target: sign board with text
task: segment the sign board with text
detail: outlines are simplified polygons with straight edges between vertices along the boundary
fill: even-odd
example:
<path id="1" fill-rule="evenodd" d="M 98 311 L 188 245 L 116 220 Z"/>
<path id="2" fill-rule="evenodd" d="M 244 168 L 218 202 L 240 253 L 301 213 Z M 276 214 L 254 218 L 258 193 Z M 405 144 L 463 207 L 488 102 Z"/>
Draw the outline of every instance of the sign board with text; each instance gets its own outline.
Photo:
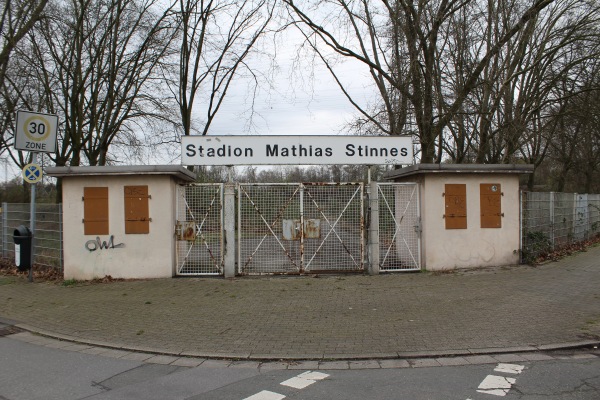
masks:
<path id="1" fill-rule="evenodd" d="M 329 164 L 348 165 L 356 164 L 369 165 L 391 164 L 396 165 L 412 165 L 414 158 L 411 136 L 252 136 L 182 136 L 182 165 L 325 165 Z"/>
<path id="2" fill-rule="evenodd" d="M 52 153 L 56 151 L 57 135 L 58 117 L 54 115 L 23 111 L 18 111 L 16 120 L 15 145 L 15 149 L 36 152 Z"/>

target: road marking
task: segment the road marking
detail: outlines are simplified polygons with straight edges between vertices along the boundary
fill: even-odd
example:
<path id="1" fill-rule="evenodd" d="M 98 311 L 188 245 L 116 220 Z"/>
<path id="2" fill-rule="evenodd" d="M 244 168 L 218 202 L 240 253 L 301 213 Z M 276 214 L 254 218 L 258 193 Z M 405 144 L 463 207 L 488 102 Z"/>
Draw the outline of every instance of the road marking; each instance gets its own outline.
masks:
<path id="1" fill-rule="evenodd" d="M 511 378 L 500 376 L 492 375 L 488 375 L 481 383 L 478 388 L 477 392 L 493 395 L 500 396 L 505 396 L 510 390 L 512 386 L 516 381 L 516 378 Z"/>
<path id="2" fill-rule="evenodd" d="M 318 380 L 322 380 L 330 376 L 329 375 L 329 374 L 318 372 L 311 371 L 307 371 L 297 376 L 307 379 L 318 381 Z"/>
<path id="3" fill-rule="evenodd" d="M 277 393 L 264 390 L 260 392 L 244 399 L 242 400 L 281 400 L 285 398 L 286 396 Z"/>
<path id="4" fill-rule="evenodd" d="M 515 378 L 492 375 L 488 375 L 481 383 L 476 391 L 481 393 L 498 396 L 505 396 L 509 392 L 516 380 Z M 520 374 L 526 368 L 522 365 L 502 363 L 499 363 L 494 370 L 496 372 L 510 374 Z"/>
<path id="5" fill-rule="evenodd" d="M 329 375 L 324 373 L 312 371 L 307 371 L 295 377 L 289 379 L 280 383 L 280 385 L 291 387 L 297 389 L 303 389 L 312 384 L 318 381 L 329 377 Z M 287 396 L 273 392 L 264 390 L 242 400 L 280 400 L 285 398 Z"/>
<path id="6" fill-rule="evenodd" d="M 519 374 L 523 371 L 524 367 L 524 366 L 521 365 L 511 364 L 500 363 L 494 370 L 495 372 L 506 373 L 515 374 Z"/>
<path id="7" fill-rule="evenodd" d="M 282 385 L 298 389 L 302 389 L 314 383 L 319 380 L 326 379 L 329 375 L 324 373 L 307 371 L 307 372 L 301 374 L 295 377 L 289 379 L 280 383 Z"/>
<path id="8" fill-rule="evenodd" d="M 290 379 L 289 379 L 281 383 L 281 385 L 291 387 L 297 389 L 303 389 L 308 386 L 316 382 L 317 381 L 305 379 L 299 377 L 295 377 Z"/>

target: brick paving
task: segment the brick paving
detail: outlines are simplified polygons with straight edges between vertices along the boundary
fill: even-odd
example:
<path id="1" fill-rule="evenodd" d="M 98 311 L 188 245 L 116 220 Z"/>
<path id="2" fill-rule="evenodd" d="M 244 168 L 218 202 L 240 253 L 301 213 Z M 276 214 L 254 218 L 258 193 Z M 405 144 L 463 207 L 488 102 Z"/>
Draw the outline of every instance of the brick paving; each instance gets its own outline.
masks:
<path id="1" fill-rule="evenodd" d="M 26 279 L 0 276 L 0 316 L 16 321 L 18 325 L 32 331 L 93 346 L 103 346 L 124 350 L 210 358 L 247 359 L 317 360 L 334 365 L 344 359 L 386 359 L 420 357 L 460 357 L 453 361 L 472 360 L 474 355 L 515 352 L 600 342 L 600 245 L 575 255 L 537 267 L 521 266 L 442 274 L 420 273 L 371 276 L 354 275 L 310 277 L 242 277 L 230 280 L 214 278 L 185 278 L 116 282 L 101 284 L 81 283 L 71 286 L 46 282 L 28 283 Z"/>

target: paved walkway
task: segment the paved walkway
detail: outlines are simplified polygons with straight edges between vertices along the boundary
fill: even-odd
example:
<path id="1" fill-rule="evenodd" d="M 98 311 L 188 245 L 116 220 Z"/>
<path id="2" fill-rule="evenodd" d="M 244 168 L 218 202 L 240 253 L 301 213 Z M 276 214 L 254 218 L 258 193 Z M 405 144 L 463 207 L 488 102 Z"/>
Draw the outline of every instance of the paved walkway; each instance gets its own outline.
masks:
<path id="1" fill-rule="evenodd" d="M 408 358 L 413 357 L 480 354 L 541 350 L 600 343 L 600 245 L 583 252 L 539 267 L 522 266 L 443 274 L 419 273 L 370 276 L 272 277 L 245 277 L 229 280 L 218 278 L 188 278 L 117 282 L 102 284 L 81 283 L 70 286 L 45 282 L 28 283 L 24 278 L 0 277 L 0 317 L 12 320 L 25 329 L 51 336 L 100 346 L 182 356 L 213 357 L 255 360 Z"/>

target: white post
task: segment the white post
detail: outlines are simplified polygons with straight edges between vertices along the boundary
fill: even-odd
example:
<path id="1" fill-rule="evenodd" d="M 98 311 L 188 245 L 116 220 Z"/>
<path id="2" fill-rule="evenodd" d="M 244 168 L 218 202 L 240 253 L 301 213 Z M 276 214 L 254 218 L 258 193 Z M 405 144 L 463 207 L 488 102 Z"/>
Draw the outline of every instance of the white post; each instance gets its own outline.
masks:
<path id="1" fill-rule="evenodd" d="M 526 195 L 524 191 L 520 189 L 519 192 L 519 262 L 523 264 L 523 230 L 525 221 L 524 220 L 524 205 L 523 203 L 526 198 Z"/>
<path id="2" fill-rule="evenodd" d="M 224 278 L 230 278 L 235 277 L 235 258 L 236 248 L 235 225 L 235 184 L 229 182 L 224 185 L 224 203 L 223 207 L 224 219 L 224 232 L 225 238 L 224 261 Z"/>
<path id="3" fill-rule="evenodd" d="M 380 263 L 379 246 L 379 212 L 378 189 L 378 183 L 374 181 L 369 183 L 370 193 L 369 198 L 370 220 L 368 230 L 369 228 L 369 245 L 368 243 L 370 257 L 369 258 L 368 273 L 371 275 L 378 275 L 380 271 L 379 261 Z"/>

